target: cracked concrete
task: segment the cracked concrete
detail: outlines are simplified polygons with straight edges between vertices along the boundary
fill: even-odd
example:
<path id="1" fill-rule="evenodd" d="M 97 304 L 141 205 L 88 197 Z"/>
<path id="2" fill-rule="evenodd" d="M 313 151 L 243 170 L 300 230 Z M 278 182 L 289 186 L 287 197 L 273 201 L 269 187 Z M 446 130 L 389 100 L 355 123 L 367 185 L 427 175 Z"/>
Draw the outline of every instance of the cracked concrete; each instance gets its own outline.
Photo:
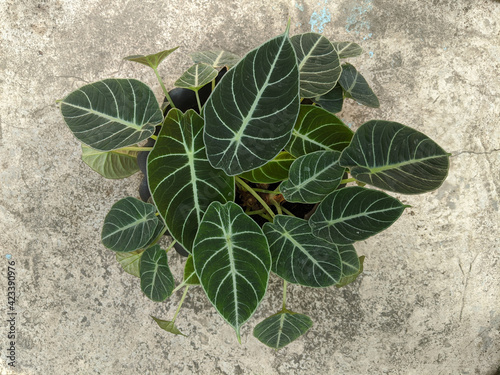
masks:
<path id="1" fill-rule="evenodd" d="M 500 367 L 500 242 L 499 238 L 500 144 L 500 2 L 487 0 L 399 0 L 251 1 L 173 0 L 166 2 L 147 0 L 5 0 L 0 3 L 0 51 L 0 243 L 3 328 L 6 320 L 6 254 L 16 261 L 18 295 L 17 310 L 17 367 L 13 370 L 6 364 L 6 329 L 0 332 L 0 374 L 336 374 L 495 375 Z M 177 322 L 188 337 L 173 337 L 158 329 L 148 315 L 171 318 L 181 296 L 177 294 L 164 304 L 153 303 L 141 294 L 137 280 L 120 269 L 111 253 L 100 245 L 99 236 L 104 216 L 115 201 L 128 195 L 137 196 L 140 175 L 120 181 L 104 180 L 81 162 L 79 146 L 62 121 L 55 101 L 85 83 L 112 77 L 132 77 L 146 82 L 161 98 L 161 89 L 149 69 L 120 59 L 127 55 L 153 52 L 179 45 L 180 49 L 159 67 L 169 88 L 189 65 L 189 51 L 222 47 L 240 55 L 283 31 L 290 16 L 293 34 L 316 30 L 333 39 L 354 41 L 362 45 L 366 54 L 351 60 L 371 84 L 381 101 L 380 109 L 369 109 L 350 102 L 339 116 L 353 128 L 372 118 L 398 121 L 426 133 L 452 154 L 450 176 L 438 191 L 419 196 L 396 196 L 411 207 L 389 230 L 357 245 L 358 253 L 366 255 L 365 271 L 356 283 L 342 289 L 311 289 L 289 287 L 289 308 L 310 315 L 315 325 L 302 339 L 277 352 L 260 345 L 250 334 L 256 323 L 280 307 L 281 284 L 273 277 L 268 295 L 254 317 L 242 329 L 242 345 L 238 345 L 231 328 L 224 323 L 197 287 L 189 294 Z M 171 255 L 173 273 L 180 276 L 183 260 Z"/>

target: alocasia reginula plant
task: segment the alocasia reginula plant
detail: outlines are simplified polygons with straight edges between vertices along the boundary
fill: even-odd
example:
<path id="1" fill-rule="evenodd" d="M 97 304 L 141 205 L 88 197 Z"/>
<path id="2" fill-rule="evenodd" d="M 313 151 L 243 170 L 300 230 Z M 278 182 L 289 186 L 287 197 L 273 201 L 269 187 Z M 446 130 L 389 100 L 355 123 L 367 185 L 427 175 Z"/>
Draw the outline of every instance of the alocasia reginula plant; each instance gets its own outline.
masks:
<path id="1" fill-rule="evenodd" d="M 174 83 L 177 88 L 168 92 L 157 71 L 158 65 L 177 48 L 150 55 L 129 56 L 125 58 L 151 67 L 160 81 L 166 100 L 162 109 L 149 86 L 134 79 L 107 79 L 83 86 L 60 101 L 61 112 L 69 128 L 82 143 L 82 159 L 93 169 L 107 178 L 124 178 L 142 169 L 146 177 L 142 186 L 147 194 L 143 201 L 129 196 L 115 203 L 106 217 L 102 232 L 102 243 L 114 252 L 125 271 L 139 277 L 142 291 L 153 301 L 164 301 L 174 292 L 185 287 L 182 303 L 189 286 L 200 285 L 217 311 L 234 329 L 239 340 L 241 326 L 251 318 L 265 295 L 271 273 L 282 279 L 284 284 L 283 304 L 276 313 L 255 326 L 254 336 L 270 347 L 281 348 L 305 333 L 313 325 L 309 316 L 290 311 L 286 304 L 286 284 L 291 283 L 311 287 L 343 286 L 355 280 L 362 270 L 364 257 L 359 257 L 353 245 L 386 229 L 399 218 L 407 206 L 382 190 L 404 194 L 419 194 L 437 189 L 447 177 L 450 155 L 423 133 L 396 122 L 374 120 L 363 124 L 354 132 L 334 114 L 341 111 L 345 97 L 370 107 L 379 107 L 379 101 L 362 75 L 344 59 L 363 53 L 359 45 L 347 42 L 331 42 L 321 34 L 307 33 L 289 37 L 288 28 L 285 33 L 269 40 L 240 58 L 223 50 L 192 53 L 194 64 Z M 177 286 L 169 267 L 167 253 L 175 243 L 187 255 L 182 283 Z M 178 309 L 172 321 L 154 318 L 160 327 L 175 334 L 182 334 L 175 325 Z M 173 244 L 165 251 L 158 243 L 166 232 L 173 238 Z"/>

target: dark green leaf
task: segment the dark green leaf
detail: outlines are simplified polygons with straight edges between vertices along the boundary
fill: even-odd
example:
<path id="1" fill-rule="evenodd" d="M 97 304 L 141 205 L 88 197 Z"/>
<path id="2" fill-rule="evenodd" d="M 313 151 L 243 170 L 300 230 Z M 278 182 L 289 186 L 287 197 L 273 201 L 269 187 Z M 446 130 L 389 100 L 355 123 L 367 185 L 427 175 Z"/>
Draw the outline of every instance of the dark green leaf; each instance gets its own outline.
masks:
<path id="1" fill-rule="evenodd" d="M 154 148 L 148 156 L 148 173 L 149 185 L 152 196 L 159 213 L 164 219 L 170 233 L 187 251 L 191 252 L 194 239 L 204 212 L 212 201 L 224 202 L 234 200 L 234 178 L 229 177 L 219 170 L 214 169 L 207 160 L 203 139 L 203 119 L 191 109 L 184 114 L 176 109 L 171 109 L 167 116 Z"/>
<path id="2" fill-rule="evenodd" d="M 145 55 L 135 55 L 129 56 L 124 58 L 124 60 L 132 61 L 140 63 L 150 67 L 156 69 L 162 61 L 179 47 L 175 47 L 175 48 L 167 50 L 162 51 L 155 54 Z"/>
<path id="3" fill-rule="evenodd" d="M 332 42 L 332 44 L 339 55 L 340 58 L 346 58 L 355 57 L 360 55 L 363 53 L 363 49 L 357 44 L 352 42 Z"/>
<path id="4" fill-rule="evenodd" d="M 316 203 L 320 201 L 339 186 L 346 168 L 339 166 L 340 151 L 317 151 L 300 157 L 294 161 L 290 168 L 289 175 L 289 179 L 283 182 L 280 186 L 280 191 L 288 202 L 308 203 Z"/>
<path id="5" fill-rule="evenodd" d="M 349 168 L 352 176 L 358 180 L 386 190 L 407 194 L 417 194 L 435 190 L 443 183 L 447 176 L 449 167 L 449 155 L 438 145 L 424 134 L 404 125 L 394 122 L 373 120 L 362 125 L 356 133 L 349 147 L 345 149 L 341 156 L 340 164 Z"/>
<path id="6" fill-rule="evenodd" d="M 128 177 L 139 171 L 137 160 L 137 152 L 131 151 L 98 151 L 82 144 L 82 160 L 92 169 L 104 177 L 110 179 L 119 179 Z"/>
<path id="7" fill-rule="evenodd" d="M 216 78 L 218 73 L 216 69 L 209 65 L 203 63 L 199 63 L 190 67 L 174 84 L 177 88 L 178 87 L 190 89 L 197 92 L 200 88 L 209 83 Z"/>
<path id="8" fill-rule="evenodd" d="M 342 73 L 338 82 L 342 87 L 346 96 L 355 100 L 359 103 L 366 106 L 376 108 L 380 106 L 378 98 L 374 93 L 363 76 L 349 63 L 342 64 Z"/>
<path id="9" fill-rule="evenodd" d="M 139 81 L 131 79 L 107 79 L 84 86 L 68 95 L 61 103 L 61 111 L 66 123 L 75 136 L 83 143 L 95 149 L 102 151 L 109 151 L 135 144 L 151 136 L 154 132 L 156 126 L 162 122 L 163 116 L 154 94 L 149 87 Z"/>
<path id="10" fill-rule="evenodd" d="M 338 283 L 342 274 L 342 264 L 337 246 L 313 235 L 310 226 L 306 220 L 290 216 L 276 215 L 273 223 L 264 223 L 263 230 L 268 240 L 272 257 L 272 271 L 289 282 L 312 287 L 326 287 Z"/>
<path id="11" fill-rule="evenodd" d="M 184 270 L 184 275 L 183 279 L 185 284 L 190 285 L 199 285 L 200 283 L 198 278 L 195 272 L 194 266 L 193 259 L 192 255 L 189 255 L 186 262 Z"/>
<path id="12" fill-rule="evenodd" d="M 398 200 L 381 191 L 364 188 L 357 187 L 347 187 L 333 192 L 326 197 L 319 205 L 309 221 L 315 235 L 335 244 L 349 244 L 366 239 L 386 229 L 396 221 L 407 207 Z"/>
<path id="13" fill-rule="evenodd" d="M 178 330 L 173 321 L 169 321 L 161 320 L 153 316 L 151 316 L 155 321 L 157 323 L 159 327 L 168 332 L 172 333 L 176 335 L 181 335 L 186 337 L 188 337 Z"/>
<path id="14" fill-rule="evenodd" d="M 201 284 L 209 299 L 225 320 L 234 328 L 239 340 L 240 334 L 240 327 L 252 316 L 266 292 L 271 264 L 271 259 L 267 241 L 260 227 L 248 216 L 244 213 L 241 207 L 232 202 L 228 202 L 224 205 L 218 202 L 213 202 L 206 211 L 197 233 L 193 249 L 194 266 Z"/>
<path id="15" fill-rule="evenodd" d="M 354 133 L 339 119 L 336 116 L 324 109 L 309 105 L 301 105 L 298 118 L 292 133 L 292 137 L 286 148 L 289 153 L 296 157 L 302 156 L 312 152 L 321 150 L 332 151 L 334 150 L 341 151 L 348 146 Z"/>
<path id="16" fill-rule="evenodd" d="M 152 238 L 156 232 L 159 220 L 155 214 L 156 210 L 155 206 L 132 197 L 127 197 L 115 203 L 105 218 L 101 236 L 102 242 L 106 247 L 114 251 L 121 252 L 131 252 L 143 248 L 151 242 Z"/>
<path id="17" fill-rule="evenodd" d="M 339 57 L 336 51 L 328 39 L 321 35 L 316 33 L 311 32 L 292 36 L 291 41 L 297 56 L 300 75 L 300 96 L 306 98 L 311 98 L 325 94 L 333 88 L 339 79 L 342 70 Z"/>
<path id="18" fill-rule="evenodd" d="M 290 134 L 299 109 L 299 75 L 296 56 L 286 33 L 265 43 L 249 53 L 233 68 L 227 72 L 213 91 L 204 108 L 205 124 L 204 140 L 209 161 L 216 168 L 222 169 L 229 175 L 238 175 L 259 167 L 276 157 L 290 139 Z"/>
<path id="19" fill-rule="evenodd" d="M 291 312 L 291 311 L 286 310 L 278 313 L 267 318 L 255 327 L 253 333 L 256 338 L 263 343 L 268 346 L 275 349 L 279 349 L 284 347 L 301 336 L 306 333 L 308 329 L 312 327 L 313 323 L 309 317 L 305 315 Z"/>
<path id="20" fill-rule="evenodd" d="M 288 173 L 290 166 L 295 159 L 292 155 L 285 151 L 284 151 L 279 154 L 272 160 L 260 167 L 251 171 L 241 174 L 240 177 L 252 182 L 257 183 L 273 183 L 282 181 L 288 178 Z"/>
<path id="21" fill-rule="evenodd" d="M 116 253 L 116 259 L 120 264 L 125 271 L 133 276 L 140 277 L 140 261 L 142 254 L 144 250 L 142 249 L 131 252 L 125 253 Z"/>
<path id="22" fill-rule="evenodd" d="M 351 273 L 354 268 L 357 262 L 357 271 L 349 275 L 343 275 L 340 281 L 335 286 L 338 288 L 343 287 L 355 281 L 359 275 L 363 272 L 363 265 L 365 256 L 360 256 L 358 259 L 356 254 L 356 262 L 353 257 L 345 261 L 344 255 L 341 249 L 341 255 L 343 263 L 344 268 L 349 268 Z M 352 251 L 348 251 L 349 255 L 353 252 Z M 351 245 L 346 245 L 349 246 Z M 354 253 L 355 255 L 355 250 Z"/>
<path id="23" fill-rule="evenodd" d="M 344 100 L 342 87 L 338 83 L 332 90 L 322 96 L 318 96 L 312 99 L 314 103 L 318 104 L 320 106 L 326 110 L 332 113 L 337 113 L 341 111 L 343 107 L 343 102 Z"/>
<path id="24" fill-rule="evenodd" d="M 175 286 L 175 281 L 168 265 L 168 259 L 165 250 L 161 249 L 159 245 L 154 245 L 143 252 L 140 262 L 140 270 L 141 288 L 147 297 L 154 301 L 160 302 L 163 301 L 171 295 Z"/>
<path id="25" fill-rule="evenodd" d="M 205 63 L 215 68 L 221 68 L 225 66 L 229 68 L 237 64 L 240 59 L 238 56 L 229 52 L 220 50 L 215 50 L 213 51 L 207 51 L 195 52 L 191 54 L 194 63 Z"/>

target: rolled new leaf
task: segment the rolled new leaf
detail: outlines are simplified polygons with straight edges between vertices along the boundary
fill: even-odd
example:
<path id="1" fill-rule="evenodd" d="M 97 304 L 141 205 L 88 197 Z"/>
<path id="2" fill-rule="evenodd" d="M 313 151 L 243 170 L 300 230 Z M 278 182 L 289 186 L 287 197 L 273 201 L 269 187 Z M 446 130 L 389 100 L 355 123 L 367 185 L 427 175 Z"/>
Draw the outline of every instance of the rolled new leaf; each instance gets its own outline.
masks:
<path id="1" fill-rule="evenodd" d="M 107 79 L 84 86 L 70 94 L 61 101 L 61 112 L 66 123 L 75 136 L 83 143 L 95 149 L 102 151 L 109 151 L 135 144 L 149 137 L 154 133 L 156 125 L 162 122 L 163 116 L 158 103 L 152 90 L 142 82 L 132 79 Z"/>
<path id="2" fill-rule="evenodd" d="M 311 98 L 325 94 L 331 90 L 337 82 L 342 71 L 338 54 L 329 40 L 320 34 L 310 32 L 302 34 L 292 36 L 291 41 L 297 56 L 300 75 L 300 95 L 304 98 Z"/>
<path id="3" fill-rule="evenodd" d="M 355 100 L 359 103 L 366 106 L 376 108 L 380 107 L 379 100 L 372 90 L 364 77 L 358 72 L 354 66 L 348 63 L 342 64 L 342 73 L 338 81 L 344 91 L 346 96 Z"/>
<path id="4" fill-rule="evenodd" d="M 403 204 L 398 200 L 381 191 L 359 187 L 347 187 L 331 193 L 321 202 L 309 220 L 310 225 L 315 235 L 335 244 L 349 244 L 366 239 L 388 228 L 399 218 L 407 206 Z"/>
<path id="5" fill-rule="evenodd" d="M 253 333 L 256 338 L 264 344 L 274 349 L 280 349 L 297 339 L 304 334 L 311 328 L 313 324 L 312 320 L 308 316 L 285 310 L 267 318 L 258 324 L 254 329 Z"/>
<path id="6" fill-rule="evenodd" d="M 155 145 L 148 157 L 148 172 L 149 188 L 158 211 L 163 218 L 172 237 L 180 243 L 188 252 L 192 251 L 193 242 L 204 213 L 212 201 L 224 202 L 234 200 L 234 178 L 226 176 L 223 171 L 213 168 L 207 159 L 203 137 L 203 120 L 194 110 L 188 110 L 184 115 L 179 109 L 172 109 L 168 113 Z"/>
<path id="7" fill-rule="evenodd" d="M 156 214 L 156 209 L 154 205 L 146 203 L 132 197 L 127 197 L 115 203 L 105 218 L 101 235 L 102 243 L 108 248 L 117 252 L 130 252 L 144 248 L 151 243 L 158 234 L 158 228 L 161 223 Z"/>
<path id="8" fill-rule="evenodd" d="M 306 220 L 289 216 L 277 215 L 272 223 L 264 223 L 263 230 L 268 240 L 272 257 L 272 271 L 285 280 L 289 282 L 311 287 L 327 287 L 338 283 L 342 275 L 342 263 L 337 246 L 315 236 Z"/>
<path id="9" fill-rule="evenodd" d="M 161 62 L 168 56 L 180 47 L 175 47 L 175 48 L 148 55 L 133 55 L 125 57 L 124 60 L 132 61 L 137 62 L 150 67 L 155 70 Z"/>
<path id="10" fill-rule="evenodd" d="M 250 52 L 234 67 L 227 72 L 213 91 L 204 108 L 205 129 L 204 138 L 208 158 L 212 166 L 222 170 L 230 176 L 238 175 L 259 167 L 276 157 L 288 142 L 299 110 L 299 75 L 296 56 L 288 36 L 288 32 L 272 39 Z"/>
<path id="11" fill-rule="evenodd" d="M 285 148 L 289 153 L 296 157 L 302 156 L 315 151 L 325 150 L 326 151 L 341 151 L 349 145 L 354 133 L 338 118 L 327 110 L 310 105 L 301 105 L 299 115 L 293 130 L 291 139 Z"/>
<path id="12" fill-rule="evenodd" d="M 339 186 L 346 168 L 339 166 L 340 151 L 317 151 L 300 157 L 294 161 L 290 168 L 288 180 L 284 181 L 279 188 L 285 199 L 290 202 L 307 203 L 318 203 L 325 197 Z"/>
<path id="13" fill-rule="evenodd" d="M 252 316 L 266 292 L 271 265 L 271 258 L 267 241 L 260 227 L 248 216 L 244 213 L 241 207 L 232 202 L 228 202 L 223 205 L 218 202 L 213 202 L 207 210 L 200 225 L 193 247 L 193 254 L 194 267 L 203 288 L 209 299 L 224 319 L 235 329 L 239 341 L 240 339 L 240 327 Z"/>
<path id="14" fill-rule="evenodd" d="M 175 321 L 168 321 L 159 319 L 153 316 L 151 316 L 161 329 L 165 330 L 166 331 L 175 335 L 178 335 L 187 336 L 181 332 L 175 325 Z"/>
<path id="15" fill-rule="evenodd" d="M 156 302 L 160 302 L 163 301 L 171 295 L 175 286 L 175 281 L 168 265 L 168 259 L 165 250 L 161 249 L 159 245 L 154 245 L 143 252 L 140 262 L 140 269 L 141 289 L 148 298 Z"/>
<path id="16" fill-rule="evenodd" d="M 382 189 L 404 194 L 418 194 L 428 192 L 436 189 L 443 183 L 447 176 L 449 168 L 449 154 L 426 135 L 416 130 L 399 123 L 379 120 L 373 120 L 364 124 L 357 130 L 351 143 L 343 152 L 340 159 L 340 164 L 349 168 L 352 176 L 360 181 Z"/>

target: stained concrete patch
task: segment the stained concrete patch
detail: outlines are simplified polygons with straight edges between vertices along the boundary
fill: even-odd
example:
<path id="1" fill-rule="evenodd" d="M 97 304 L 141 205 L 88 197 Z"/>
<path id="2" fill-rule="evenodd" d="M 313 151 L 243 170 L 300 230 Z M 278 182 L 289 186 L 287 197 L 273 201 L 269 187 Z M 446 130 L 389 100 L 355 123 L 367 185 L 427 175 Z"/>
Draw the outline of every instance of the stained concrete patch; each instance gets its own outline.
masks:
<path id="1" fill-rule="evenodd" d="M 6 253 L 16 261 L 17 283 L 17 365 L 13 372 L 6 363 L 6 333 L 0 333 L 0 374 L 441 374 L 467 374 L 494 375 L 500 367 L 500 216 L 499 212 L 500 168 L 500 80 L 500 5 L 499 1 L 437 0 L 418 2 L 411 0 L 218 1 L 58 0 L 6 0 L 0 3 L 1 56 L 0 61 L 0 257 L 2 264 L 1 288 L 6 296 Z M 381 109 L 368 109 L 350 101 L 339 116 L 354 128 L 372 118 L 398 121 L 424 132 L 452 154 L 450 175 L 440 190 L 420 196 L 396 196 L 411 207 L 389 230 L 357 245 L 358 253 L 366 255 L 365 271 L 357 282 L 343 289 L 309 289 L 293 286 L 289 287 L 289 307 L 312 317 L 315 325 L 304 337 L 279 352 L 262 346 L 252 335 L 254 325 L 280 308 L 282 284 L 273 276 L 269 292 L 255 316 L 242 328 L 242 345 L 237 344 L 233 330 L 220 318 L 199 288 L 192 288 L 176 323 L 189 337 L 173 337 L 158 328 L 148 315 L 167 319 L 173 316 L 180 294 L 161 304 L 152 303 L 141 293 L 137 279 L 121 271 L 112 254 L 100 245 L 100 232 L 104 216 L 114 202 L 128 195 L 138 196 L 139 174 L 118 182 L 103 179 L 81 162 L 79 146 L 63 122 L 55 101 L 83 84 L 111 77 L 129 77 L 145 81 L 161 98 L 161 89 L 148 68 L 121 60 L 123 56 L 181 46 L 159 69 L 169 87 L 190 64 L 188 53 L 202 49 L 223 48 L 240 55 L 283 31 L 290 16 L 293 34 L 315 30 L 332 39 L 353 41 L 363 46 L 366 54 L 351 60 L 367 79 L 381 100 Z M 180 278 L 184 260 L 171 254 L 172 271 Z M 1 314 L 5 325 L 7 298 L 3 297 Z"/>

